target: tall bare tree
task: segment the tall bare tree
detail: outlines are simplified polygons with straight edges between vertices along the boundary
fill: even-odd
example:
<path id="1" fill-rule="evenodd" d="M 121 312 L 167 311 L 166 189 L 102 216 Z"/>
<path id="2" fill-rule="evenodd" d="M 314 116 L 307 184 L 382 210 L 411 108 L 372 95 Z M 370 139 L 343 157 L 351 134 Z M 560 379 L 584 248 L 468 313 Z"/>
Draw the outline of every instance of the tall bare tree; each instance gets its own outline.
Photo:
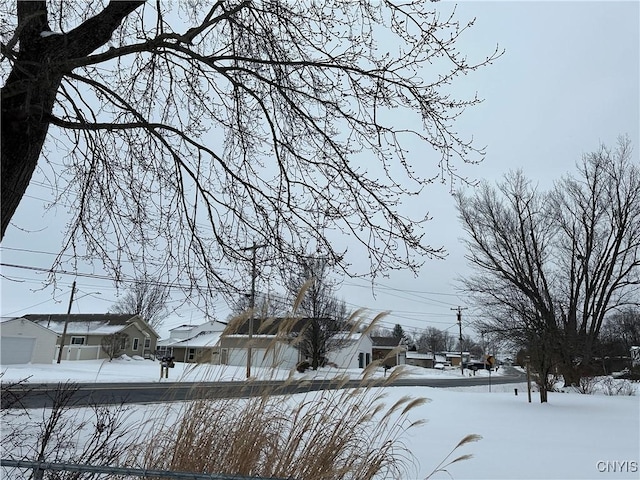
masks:
<path id="1" fill-rule="evenodd" d="M 636 307 L 627 307 L 610 315 L 604 323 L 602 328 L 603 332 L 603 341 L 607 348 L 605 349 L 606 355 L 624 356 L 629 355 L 632 346 L 640 346 L 640 308 Z"/>
<path id="2" fill-rule="evenodd" d="M 640 169 L 638 161 L 627 138 L 620 138 L 617 147 L 612 150 L 602 146 L 599 151 L 586 155 L 579 167 L 578 178 L 565 177 L 551 193 L 549 206 L 552 217 L 560 229 L 556 245 L 558 266 L 565 275 L 555 282 L 564 344 L 571 347 L 561 349 L 561 369 L 566 381 L 573 384 L 579 381 L 583 365 L 591 359 L 603 321 L 613 309 L 638 302 L 638 287 L 640 283 Z"/>
<path id="3" fill-rule="evenodd" d="M 266 293 L 256 292 L 254 300 L 254 312 L 252 316 L 262 318 L 277 317 L 285 315 L 289 310 L 287 303 L 282 297 Z M 230 304 L 231 311 L 228 317 L 230 319 L 246 314 L 251 307 L 251 299 L 250 294 L 245 293 L 238 296 L 236 301 Z"/>
<path id="4" fill-rule="evenodd" d="M 163 321 L 168 315 L 167 303 L 169 299 L 169 290 L 166 285 L 145 277 L 145 279 L 137 280 L 124 294 L 115 304 L 110 307 L 110 312 L 113 313 L 139 315 L 152 327 L 156 329 L 161 326 Z"/>
<path id="5" fill-rule="evenodd" d="M 291 305 L 296 305 L 295 315 L 305 317 L 306 323 L 300 335 L 298 347 L 304 355 L 311 359 L 311 367 L 315 370 L 322 365 L 328 353 L 337 349 L 349 342 L 348 334 L 352 326 L 348 324 L 349 316 L 345 302 L 337 298 L 335 292 L 335 283 L 329 278 L 330 268 L 327 258 L 316 256 L 310 257 L 300 257 L 286 285 Z"/>
<path id="6" fill-rule="evenodd" d="M 249 241 L 265 244 L 266 254 L 281 264 L 289 262 L 312 236 L 339 267 L 348 270 L 343 251 L 325 237 L 326 227 L 348 234 L 369 259 L 372 273 L 395 268 L 417 269 L 427 257 L 441 254 L 441 249 L 424 244 L 420 229 L 427 217 L 411 218 L 398 206 L 435 179 L 458 179 L 454 163 L 480 159 L 484 153 L 456 133 L 452 123 L 458 115 L 481 100 L 475 96 L 454 99 L 449 86 L 454 80 L 494 61 L 502 53 L 497 50 L 474 62 L 458 50 L 456 43 L 472 22 L 462 24 L 424 1 L 372 2 L 368 0 L 284 1 L 151 2 L 137 1 L 50 2 L 42 1 L 4 2 L 0 8 L 2 52 L 1 234 L 8 234 L 10 223 L 21 224 L 14 214 L 36 169 L 52 170 L 53 205 L 64 205 L 72 215 L 55 268 L 67 257 L 97 260 L 118 277 L 127 263 L 162 265 L 166 276 L 191 294 L 194 288 L 207 299 L 224 287 L 232 288 L 241 272 L 236 262 L 247 259 L 242 247 Z M 429 153 L 422 164 L 407 157 L 407 144 L 417 139 Z M 323 222 L 310 221 L 321 211 Z"/>
<path id="7" fill-rule="evenodd" d="M 451 333 L 445 330 L 441 330 L 435 327 L 427 327 L 417 336 L 416 345 L 419 352 L 424 353 L 434 353 L 443 352 L 451 350 L 455 347 L 455 339 Z"/>
<path id="8" fill-rule="evenodd" d="M 478 327 L 484 332 L 510 336 L 515 342 L 530 349 L 542 375 L 557 365 L 567 384 L 576 384 L 590 361 L 604 318 L 612 309 L 634 302 L 640 280 L 640 170 L 627 138 L 621 137 L 615 150 L 602 147 L 596 152 L 584 155 L 576 176 L 567 175 L 548 193 L 539 193 L 521 172 L 510 173 L 497 189 L 485 184 L 474 195 L 458 195 L 458 210 L 467 235 L 468 258 L 476 273 L 463 281 L 465 288 L 475 297 L 488 320 Z"/>

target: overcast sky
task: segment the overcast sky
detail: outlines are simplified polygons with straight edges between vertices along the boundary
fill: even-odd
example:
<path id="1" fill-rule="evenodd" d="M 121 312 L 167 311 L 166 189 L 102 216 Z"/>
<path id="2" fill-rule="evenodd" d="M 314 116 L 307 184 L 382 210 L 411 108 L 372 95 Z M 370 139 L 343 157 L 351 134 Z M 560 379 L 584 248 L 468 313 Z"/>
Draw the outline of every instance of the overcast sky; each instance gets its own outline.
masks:
<path id="1" fill-rule="evenodd" d="M 479 146 L 486 145 L 487 156 L 482 164 L 460 168 L 462 175 L 494 182 L 511 169 L 521 169 L 542 187 L 547 187 L 562 175 L 572 171 L 582 154 L 596 150 L 601 142 L 613 146 L 619 134 L 628 134 L 635 149 L 634 156 L 637 162 L 640 148 L 639 48 L 640 2 L 475 2 L 457 4 L 457 17 L 462 21 L 476 17 L 476 23 L 462 38 L 459 48 L 473 60 L 490 54 L 497 43 L 506 53 L 491 66 L 468 76 L 454 86 L 454 91 L 463 95 L 477 92 L 485 100 L 481 105 L 465 112 L 455 127 L 462 136 L 473 136 Z M 403 208 L 427 210 L 433 218 L 426 230 L 428 243 L 434 246 L 442 245 L 449 251 L 446 259 L 428 261 L 416 279 L 412 274 L 399 272 L 380 280 L 373 295 L 371 284 L 365 280 L 344 280 L 338 293 L 350 308 L 367 307 L 373 315 L 385 309 L 393 312 L 384 322 L 390 327 L 399 322 L 408 331 L 433 326 L 457 332 L 453 308 L 470 306 L 465 298 L 458 296 L 455 279 L 468 271 L 459 239 L 463 234 L 447 185 L 434 185 L 420 202 Z M 37 225 L 42 223 L 42 188 L 32 185 L 15 218 L 33 218 L 32 231 L 24 232 L 10 226 L 1 247 L 2 263 L 48 268 L 59 245 L 52 242 L 57 230 L 64 226 L 64 209 L 47 218 L 48 228 L 38 231 Z M 2 316 L 16 316 L 29 313 L 65 313 L 73 277 L 62 278 L 61 289 L 54 295 L 51 287 L 39 291 L 44 275 L 32 270 L 2 267 Z M 94 278 L 78 278 L 78 292 L 72 308 L 73 313 L 106 312 L 115 299 L 116 291 L 111 281 Z M 184 308 L 166 321 L 164 331 L 177 324 L 202 321 L 202 315 L 195 309 Z M 217 318 L 225 319 L 229 312 L 223 301 L 218 304 Z M 463 315 L 465 327 L 474 319 L 470 308 Z M 444 2 L 437 7 L 447 12 L 455 3 Z"/>

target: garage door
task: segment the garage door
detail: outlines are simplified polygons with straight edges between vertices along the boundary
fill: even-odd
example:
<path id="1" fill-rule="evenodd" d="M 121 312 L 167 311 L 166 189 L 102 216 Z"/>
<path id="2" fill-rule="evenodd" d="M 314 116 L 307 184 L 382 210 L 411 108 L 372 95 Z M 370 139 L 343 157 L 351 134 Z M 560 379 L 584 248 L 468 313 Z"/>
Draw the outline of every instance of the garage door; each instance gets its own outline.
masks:
<path id="1" fill-rule="evenodd" d="M 1 338 L 0 351 L 0 362 L 2 365 L 17 364 L 23 364 L 30 363 L 36 339 L 27 337 L 3 337 Z"/>

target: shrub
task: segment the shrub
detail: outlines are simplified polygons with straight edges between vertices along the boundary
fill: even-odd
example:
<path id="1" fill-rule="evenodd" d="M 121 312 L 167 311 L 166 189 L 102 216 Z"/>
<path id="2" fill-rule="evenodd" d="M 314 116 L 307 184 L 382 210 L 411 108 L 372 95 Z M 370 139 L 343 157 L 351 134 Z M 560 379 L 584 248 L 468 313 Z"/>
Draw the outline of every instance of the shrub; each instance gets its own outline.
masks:
<path id="1" fill-rule="evenodd" d="M 636 393 L 636 388 L 634 384 L 628 380 L 624 379 L 616 379 L 610 376 L 606 376 L 599 383 L 600 388 L 605 395 L 612 396 L 616 395 L 629 396 L 634 396 Z"/>
<path id="2" fill-rule="evenodd" d="M 303 373 L 310 368 L 310 363 L 307 361 L 301 361 L 296 365 L 296 369 L 299 373 Z"/>

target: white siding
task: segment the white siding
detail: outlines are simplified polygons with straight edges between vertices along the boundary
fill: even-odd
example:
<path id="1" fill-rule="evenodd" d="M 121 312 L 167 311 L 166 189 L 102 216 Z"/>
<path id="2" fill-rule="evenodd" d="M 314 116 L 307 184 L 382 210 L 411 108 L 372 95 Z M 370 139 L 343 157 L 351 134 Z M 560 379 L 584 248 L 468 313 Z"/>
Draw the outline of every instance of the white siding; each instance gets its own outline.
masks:
<path id="1" fill-rule="evenodd" d="M 274 349 L 252 348 L 252 367 L 269 368 L 275 368 L 290 369 L 295 367 L 298 362 L 298 351 L 291 346 L 280 343 Z M 235 366 L 246 366 L 247 362 L 247 348 L 228 348 L 227 364 Z"/>
<path id="2" fill-rule="evenodd" d="M 0 328 L 2 339 L 1 352 L 2 364 L 29 363 L 52 363 L 55 354 L 57 337 L 56 333 L 46 328 L 40 326 L 28 320 L 20 318 L 3 321 Z M 31 350 L 27 356 L 23 353 L 17 354 L 16 349 L 19 344 Z M 29 357 L 27 362 L 23 361 Z"/>
<path id="3" fill-rule="evenodd" d="M 359 359 L 361 352 L 363 356 L 363 364 L 367 362 L 371 363 L 372 353 L 372 343 L 371 339 L 368 335 L 354 334 L 353 340 L 347 345 L 342 348 L 328 353 L 328 361 L 337 365 L 338 368 L 353 369 L 360 368 L 360 363 Z"/>

